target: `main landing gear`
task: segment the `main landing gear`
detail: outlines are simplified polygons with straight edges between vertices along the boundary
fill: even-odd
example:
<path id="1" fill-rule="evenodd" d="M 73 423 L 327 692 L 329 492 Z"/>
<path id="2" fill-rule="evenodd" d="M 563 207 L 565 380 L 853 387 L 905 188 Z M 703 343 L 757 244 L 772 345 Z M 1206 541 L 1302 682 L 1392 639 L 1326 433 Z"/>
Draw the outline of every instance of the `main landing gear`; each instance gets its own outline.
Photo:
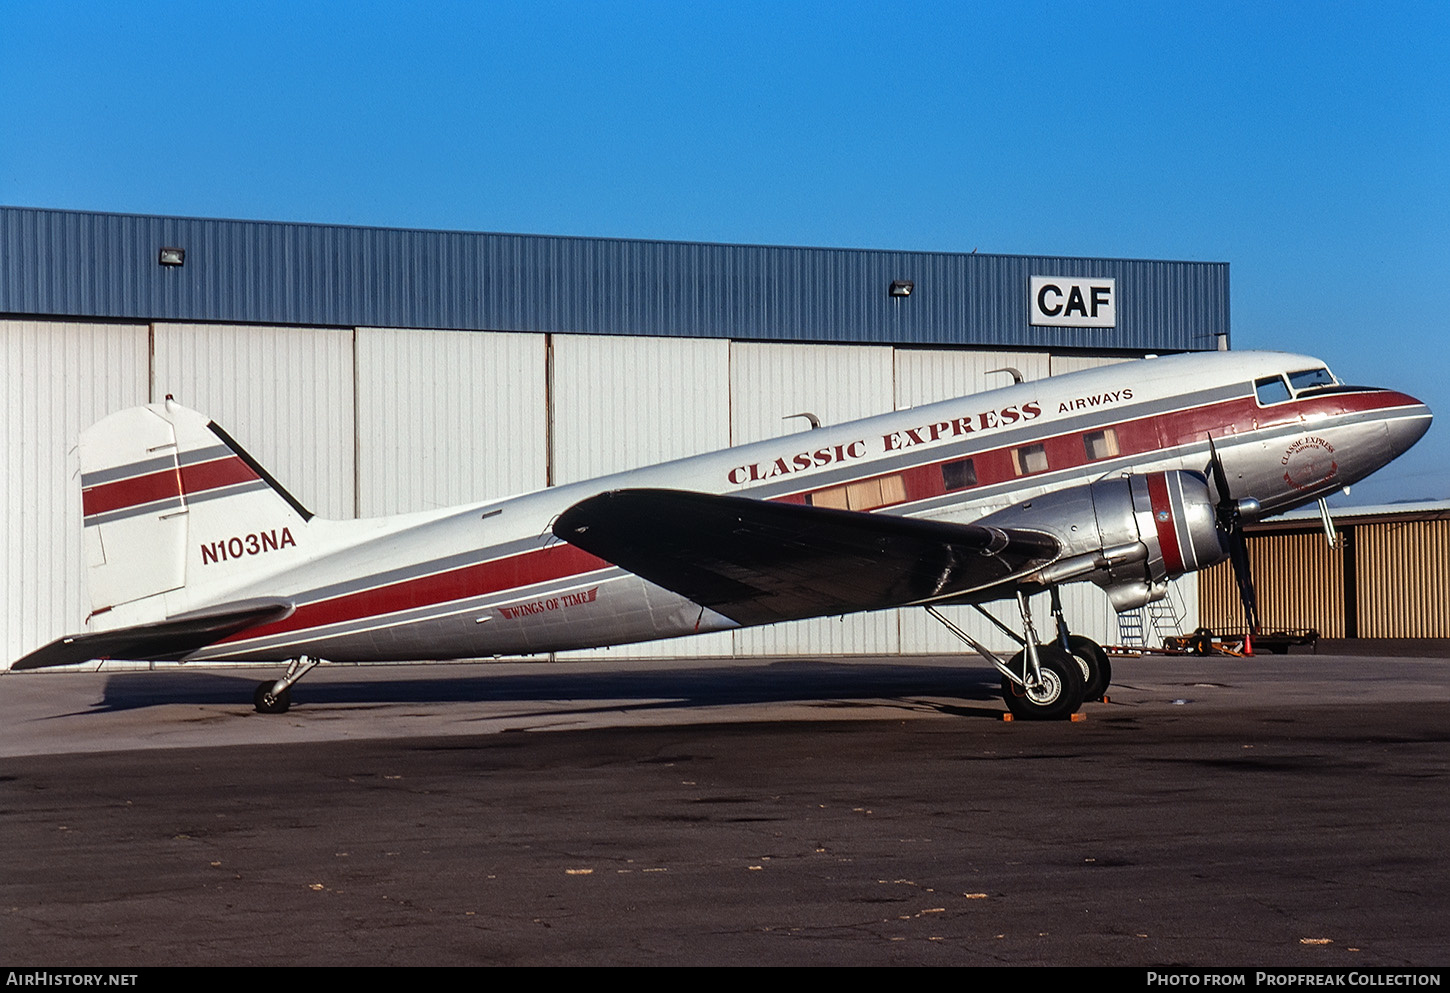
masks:
<path id="1" fill-rule="evenodd" d="M 1057 637 L 1051 642 L 1039 643 L 1025 592 L 1016 593 L 1026 637 L 1019 635 L 978 605 L 974 605 L 981 614 L 1023 647 L 1005 662 L 968 635 L 933 607 L 927 605 L 926 610 L 949 630 L 995 666 L 1002 675 L 1002 694 L 1008 709 L 1015 718 L 1027 720 L 1066 720 L 1076 713 L 1083 702 L 1104 700 L 1111 678 L 1111 665 L 1105 651 L 1091 639 L 1070 633 L 1064 620 L 1058 590 L 1054 586 L 1049 590 Z"/>
<path id="2" fill-rule="evenodd" d="M 291 706 L 290 688 L 323 660 L 304 655 L 290 661 L 286 674 L 281 680 L 260 682 L 254 693 L 254 707 L 258 713 L 269 714 L 285 714 Z"/>

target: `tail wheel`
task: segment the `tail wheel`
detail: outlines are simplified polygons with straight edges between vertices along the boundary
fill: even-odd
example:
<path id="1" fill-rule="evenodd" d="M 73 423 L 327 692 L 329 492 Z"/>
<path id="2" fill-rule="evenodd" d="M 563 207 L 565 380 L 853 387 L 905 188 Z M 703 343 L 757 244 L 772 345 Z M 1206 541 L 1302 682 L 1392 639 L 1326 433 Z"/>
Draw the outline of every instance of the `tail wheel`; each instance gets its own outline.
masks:
<path id="1" fill-rule="evenodd" d="M 1095 642 L 1088 638 L 1078 635 L 1069 635 L 1068 640 L 1069 650 L 1081 665 L 1084 677 L 1084 699 L 1090 701 L 1098 701 L 1103 699 L 1111 682 L 1111 664 L 1106 652 Z"/>
<path id="2" fill-rule="evenodd" d="M 1039 668 L 1042 676 L 1040 685 L 1024 687 L 1004 677 L 1002 681 L 1003 696 L 1009 711 L 1017 718 L 1025 720 L 1065 720 L 1078 710 L 1083 700 L 1083 670 L 1077 659 L 1053 644 L 1038 646 Z M 1031 674 L 1025 650 L 1016 654 L 1008 664 L 1013 670 Z"/>
<path id="3" fill-rule="evenodd" d="M 287 712 L 290 707 L 290 688 L 285 689 L 278 693 L 273 693 L 274 681 L 267 681 L 259 684 L 254 694 L 254 705 L 257 712 L 265 714 L 279 714 Z"/>

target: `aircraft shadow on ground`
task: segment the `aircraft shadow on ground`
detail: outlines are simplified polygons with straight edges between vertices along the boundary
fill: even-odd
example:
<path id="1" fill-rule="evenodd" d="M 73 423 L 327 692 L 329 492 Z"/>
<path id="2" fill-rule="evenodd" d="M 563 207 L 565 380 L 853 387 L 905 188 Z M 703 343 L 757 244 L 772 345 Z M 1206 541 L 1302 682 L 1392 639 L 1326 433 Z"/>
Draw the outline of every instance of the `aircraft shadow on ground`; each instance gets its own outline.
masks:
<path id="1" fill-rule="evenodd" d="M 868 699 L 948 698 L 965 702 L 999 701 L 999 677 L 989 669 L 878 663 L 839 663 L 807 660 L 738 667 L 660 668 L 647 663 L 627 672 L 581 672 L 543 663 L 538 672 L 472 676 L 440 675 L 434 677 L 405 675 L 349 679 L 332 672 L 324 679 L 303 681 L 293 688 L 294 705 L 366 706 L 405 703 L 430 704 L 479 702 L 640 701 L 642 706 L 703 707 L 759 703 L 834 702 Z M 254 675 L 200 671 L 134 672 L 115 673 L 106 681 L 103 696 L 89 712 L 112 712 L 173 704 L 249 706 L 256 684 L 281 672 L 258 669 Z"/>

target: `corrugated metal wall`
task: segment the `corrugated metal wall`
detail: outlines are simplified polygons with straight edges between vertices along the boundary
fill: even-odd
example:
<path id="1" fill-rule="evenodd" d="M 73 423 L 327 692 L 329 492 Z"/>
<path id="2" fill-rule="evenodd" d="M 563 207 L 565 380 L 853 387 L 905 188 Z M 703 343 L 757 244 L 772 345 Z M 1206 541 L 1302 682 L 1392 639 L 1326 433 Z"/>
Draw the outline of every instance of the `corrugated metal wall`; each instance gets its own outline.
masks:
<path id="1" fill-rule="evenodd" d="M 172 394 L 180 403 L 207 414 L 233 436 L 308 509 L 323 517 L 353 518 L 357 504 L 355 454 L 353 332 L 324 329 L 158 324 L 153 329 L 151 398 L 158 400 Z"/>
<path id="2" fill-rule="evenodd" d="M 1338 522 L 1343 548 L 1331 550 L 1321 530 L 1277 531 L 1248 536 L 1248 545 L 1258 596 L 1262 625 L 1265 630 L 1315 629 L 1325 638 L 1450 638 L 1450 521 L 1409 519 L 1358 523 Z M 1227 562 L 1201 573 L 1200 612 L 1202 623 L 1216 631 L 1242 632 L 1245 624 L 1235 581 Z"/>
<path id="3" fill-rule="evenodd" d="M 550 336 L 553 481 L 559 485 L 729 447 L 730 342 L 720 340 L 556 335 Z M 731 656 L 734 643 L 730 632 L 613 648 L 559 653 L 558 658 L 617 657 Z"/>
<path id="4" fill-rule="evenodd" d="M 1357 595 L 1358 638 L 1450 638 L 1450 519 L 1356 525 L 1354 531 L 1359 540 L 1356 560 L 1358 568 Z"/>
<path id="5" fill-rule="evenodd" d="M 0 314 L 301 326 L 466 329 L 786 341 L 880 343 L 1008 348 L 1164 351 L 1211 349 L 1229 329 L 1228 264 L 731 245 L 384 229 L 268 222 L 125 215 L 3 207 L 0 211 Z M 1029 325 L 1029 279 L 1034 275 L 1117 279 L 1116 328 L 1048 328 Z M 157 264 L 162 246 L 185 249 L 185 264 L 175 268 Z M 915 282 L 908 298 L 888 297 L 887 286 L 898 278 Z"/>
<path id="6" fill-rule="evenodd" d="M 0 556 L 3 560 L 3 579 L 0 583 L 0 616 L 3 620 L 4 664 L 64 633 L 78 630 L 87 610 L 82 552 L 80 491 L 73 448 L 81 430 L 115 410 L 147 402 L 149 363 L 148 330 L 144 325 L 74 323 L 0 320 L 0 353 L 6 386 L 1 427 L 0 467 L 4 482 L 4 514 L 0 521 Z"/>
<path id="7" fill-rule="evenodd" d="M 1248 536 L 1247 541 L 1250 564 L 1253 572 L 1262 627 L 1267 631 L 1311 628 L 1328 638 L 1345 638 L 1344 556 L 1330 549 L 1322 533 L 1300 533 Z M 1200 580 L 1200 622 L 1216 632 L 1244 631 L 1244 613 L 1231 566 L 1225 562 L 1202 572 Z"/>
<path id="8" fill-rule="evenodd" d="M 729 385 L 730 345 L 724 340 L 556 335 L 551 338 L 552 358 L 553 483 L 563 484 L 729 447 Z"/>
<path id="9" fill-rule="evenodd" d="M 109 412 L 170 395 L 216 419 L 311 510 L 330 517 L 372 516 L 427 509 L 540 488 L 548 477 L 564 482 L 808 429 L 805 422 L 783 416 L 809 410 L 830 424 L 985 389 L 1010 379 L 993 371 L 1009 364 L 1036 379 L 1057 361 L 1044 353 L 795 345 L 695 339 L 444 332 L 374 328 L 347 330 L 181 324 L 131 325 L 3 321 L 6 396 L 5 645 L 9 660 L 83 625 L 84 601 L 79 497 L 72 451 L 80 431 Z M 960 646 L 919 609 L 815 620 L 611 650 L 612 656 L 954 653 Z M 1107 644 L 1117 640 L 1114 615 L 1097 589 L 1074 585 L 1063 592 L 1073 628 Z M 1003 637 L 964 607 L 953 617 L 982 641 L 1005 648 Z"/>
<path id="10" fill-rule="evenodd" d="M 548 481 L 546 364 L 548 339 L 543 334 L 477 333 L 362 328 L 355 333 L 357 414 L 357 517 L 369 517 L 440 508 L 542 489 Z"/>
<path id="11" fill-rule="evenodd" d="M 731 432 L 733 445 L 810 431 L 808 421 L 798 418 L 784 419 L 787 415 L 807 411 L 815 414 L 823 425 L 840 423 L 893 409 L 894 351 L 890 346 L 840 346 L 828 347 L 736 342 L 731 345 Z M 812 619 L 734 632 L 736 655 L 831 654 L 895 654 L 900 650 L 897 611 Z"/>

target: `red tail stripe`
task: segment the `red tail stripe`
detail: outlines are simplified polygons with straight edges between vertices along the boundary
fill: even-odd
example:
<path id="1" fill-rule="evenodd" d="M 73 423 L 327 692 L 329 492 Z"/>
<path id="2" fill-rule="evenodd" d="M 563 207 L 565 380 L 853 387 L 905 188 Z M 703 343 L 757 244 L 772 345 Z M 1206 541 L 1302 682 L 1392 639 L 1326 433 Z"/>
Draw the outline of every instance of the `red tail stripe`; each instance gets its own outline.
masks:
<path id="1" fill-rule="evenodd" d="M 86 488 L 82 494 L 84 516 L 91 516 L 176 497 L 181 493 L 192 494 L 259 479 L 258 475 L 238 457 L 230 457 L 182 467 L 180 471 L 180 490 L 178 490 L 178 473 L 174 468 Z"/>

